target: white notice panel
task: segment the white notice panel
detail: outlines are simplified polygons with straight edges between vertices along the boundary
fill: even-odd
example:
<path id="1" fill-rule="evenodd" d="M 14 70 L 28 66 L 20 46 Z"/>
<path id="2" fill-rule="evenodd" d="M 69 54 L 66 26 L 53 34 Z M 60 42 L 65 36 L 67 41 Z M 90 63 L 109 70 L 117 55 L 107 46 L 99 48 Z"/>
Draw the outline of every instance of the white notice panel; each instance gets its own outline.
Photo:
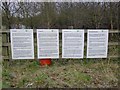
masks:
<path id="1" fill-rule="evenodd" d="M 65 29 L 63 30 L 62 31 L 62 58 L 83 58 L 84 54 L 84 30 L 74 29 L 75 30 L 71 29 L 69 30 Z"/>
<path id="2" fill-rule="evenodd" d="M 88 33 L 87 38 L 87 58 L 106 58 L 107 57 L 108 45 L 108 30 L 88 30 L 88 31 L 87 35 Z"/>
<path id="3" fill-rule="evenodd" d="M 38 49 L 37 47 L 38 53 L 38 58 L 59 58 L 59 33 L 58 29 L 37 29 L 37 43 Z"/>
<path id="4" fill-rule="evenodd" d="M 34 49 L 33 34 L 33 30 L 31 29 L 10 29 L 11 41 L 11 45 L 12 55 L 12 59 L 34 59 Z"/>

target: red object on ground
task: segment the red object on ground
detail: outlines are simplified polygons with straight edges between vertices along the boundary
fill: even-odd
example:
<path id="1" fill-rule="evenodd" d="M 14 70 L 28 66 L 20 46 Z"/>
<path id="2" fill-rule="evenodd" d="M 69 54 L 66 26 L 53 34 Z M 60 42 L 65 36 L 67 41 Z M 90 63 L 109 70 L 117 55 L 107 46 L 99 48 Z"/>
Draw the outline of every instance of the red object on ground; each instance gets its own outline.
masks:
<path id="1" fill-rule="evenodd" d="M 40 61 L 39 59 L 40 63 L 42 66 L 47 65 L 51 65 L 51 59 L 40 59 Z"/>

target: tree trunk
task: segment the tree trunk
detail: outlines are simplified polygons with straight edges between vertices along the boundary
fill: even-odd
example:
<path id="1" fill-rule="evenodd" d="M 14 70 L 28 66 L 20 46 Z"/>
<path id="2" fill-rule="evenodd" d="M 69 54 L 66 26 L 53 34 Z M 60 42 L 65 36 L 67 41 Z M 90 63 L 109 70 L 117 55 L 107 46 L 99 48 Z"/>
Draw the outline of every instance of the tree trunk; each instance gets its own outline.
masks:
<path id="1" fill-rule="evenodd" d="M 113 25 L 112 12 L 112 3 L 110 1 L 110 28 L 113 29 Z"/>

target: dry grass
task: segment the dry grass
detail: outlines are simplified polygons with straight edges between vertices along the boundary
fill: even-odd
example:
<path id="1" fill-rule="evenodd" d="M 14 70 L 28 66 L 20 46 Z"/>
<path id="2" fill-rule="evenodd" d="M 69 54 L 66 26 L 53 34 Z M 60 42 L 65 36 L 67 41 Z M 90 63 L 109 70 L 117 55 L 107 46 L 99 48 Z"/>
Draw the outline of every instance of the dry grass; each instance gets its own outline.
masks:
<path id="1" fill-rule="evenodd" d="M 118 64 L 115 62 L 117 61 L 105 60 L 100 60 L 96 61 L 94 60 L 90 60 L 87 62 L 86 62 L 79 60 L 69 60 L 59 61 L 53 60 L 53 64 L 50 66 L 41 67 L 38 62 L 34 61 L 22 61 L 22 60 L 20 61 L 9 62 L 5 61 L 3 63 L 3 87 L 43 87 L 61 87 L 59 88 L 72 87 L 79 88 L 92 87 L 96 88 L 97 87 L 118 87 L 118 80 L 117 76 L 118 72 Z"/>
<path id="2" fill-rule="evenodd" d="M 2 38 L 0 34 L 0 90 L 2 87 Z M 1 30 L 1 29 L 0 28 L 0 30 Z"/>

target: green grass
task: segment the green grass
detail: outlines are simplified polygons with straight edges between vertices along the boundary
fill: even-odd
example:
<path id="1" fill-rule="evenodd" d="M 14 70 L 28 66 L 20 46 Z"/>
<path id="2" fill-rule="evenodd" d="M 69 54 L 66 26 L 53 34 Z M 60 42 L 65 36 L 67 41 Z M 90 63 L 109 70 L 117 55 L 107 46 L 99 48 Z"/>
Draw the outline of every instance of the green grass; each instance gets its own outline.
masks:
<path id="1" fill-rule="evenodd" d="M 39 65 L 39 62 L 30 60 L 22 60 L 18 61 L 14 61 L 10 62 L 6 61 L 3 62 L 3 74 L 2 72 L 3 78 L 3 88 L 10 87 L 33 87 L 31 88 L 41 87 L 42 88 L 47 87 L 51 88 L 56 87 L 62 88 L 71 87 L 75 87 L 80 88 L 91 87 L 95 88 L 96 87 L 118 87 L 118 77 L 117 79 L 118 71 L 118 63 L 117 63 L 113 60 L 99 60 L 95 62 L 93 61 L 95 60 L 89 60 L 89 62 L 84 63 L 86 62 L 79 60 L 67 60 L 61 61 L 53 60 L 51 66 L 47 66 L 43 67 Z M 67 63 L 64 63 L 65 62 Z"/>
<path id="2" fill-rule="evenodd" d="M 2 37 L 0 35 L 0 90 L 2 87 Z"/>

